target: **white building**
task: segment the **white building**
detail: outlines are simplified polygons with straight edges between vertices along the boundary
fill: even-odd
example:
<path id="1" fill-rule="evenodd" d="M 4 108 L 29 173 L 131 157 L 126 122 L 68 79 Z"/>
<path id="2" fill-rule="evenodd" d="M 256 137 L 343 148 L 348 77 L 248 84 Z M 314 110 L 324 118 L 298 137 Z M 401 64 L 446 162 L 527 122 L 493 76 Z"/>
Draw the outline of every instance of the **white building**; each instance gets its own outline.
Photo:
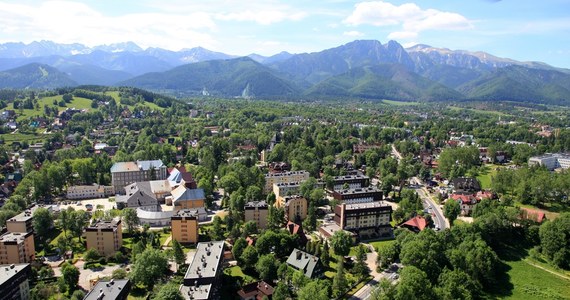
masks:
<path id="1" fill-rule="evenodd" d="M 554 170 L 559 168 L 566 169 L 570 168 L 570 155 L 557 153 L 553 154 L 548 153 L 543 155 L 531 157 L 528 162 L 529 166 L 537 165 L 544 166 L 549 170 Z"/>
<path id="2" fill-rule="evenodd" d="M 273 189 L 273 184 L 278 183 L 304 182 L 309 179 L 310 174 L 306 171 L 288 171 L 290 172 L 273 173 L 269 173 L 265 175 L 265 182 L 264 193 L 266 194 L 270 193 Z"/>
<path id="3" fill-rule="evenodd" d="M 66 197 L 73 200 L 80 199 L 92 199 L 108 197 L 114 195 L 114 190 L 113 186 L 106 186 L 95 184 L 93 185 L 88 185 L 72 186 L 68 187 Z"/>

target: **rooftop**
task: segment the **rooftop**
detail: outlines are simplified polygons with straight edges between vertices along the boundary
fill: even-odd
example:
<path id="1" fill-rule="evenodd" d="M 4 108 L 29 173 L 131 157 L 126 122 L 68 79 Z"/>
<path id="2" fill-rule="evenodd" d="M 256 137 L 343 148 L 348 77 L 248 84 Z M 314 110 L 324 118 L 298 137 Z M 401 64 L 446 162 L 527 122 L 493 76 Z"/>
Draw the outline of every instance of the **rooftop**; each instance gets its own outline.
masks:
<path id="1" fill-rule="evenodd" d="M 375 192 L 380 192 L 382 191 L 375 187 L 364 187 L 366 188 L 347 189 L 345 189 L 337 191 L 338 193 L 342 195 L 357 194 Z"/>
<path id="2" fill-rule="evenodd" d="M 125 162 L 118 162 L 114 164 L 111 168 L 111 173 L 118 172 L 128 172 L 144 170 L 145 171 L 149 170 L 153 168 L 160 168 L 164 166 L 163 162 L 160 160 L 151 160 L 147 161 Z"/>
<path id="3" fill-rule="evenodd" d="M 297 175 L 305 175 L 309 176 L 309 173 L 306 171 L 303 170 L 299 171 L 292 171 L 277 173 L 269 173 L 264 176 L 266 177 L 279 177 Z"/>
<path id="4" fill-rule="evenodd" d="M 319 263 L 319 257 L 315 256 L 303 251 L 298 249 L 294 249 L 287 260 L 287 264 L 288 264 L 299 270 L 303 270 L 305 275 L 310 278 L 312 278 L 317 267 Z"/>
<path id="5" fill-rule="evenodd" d="M 108 221 L 104 220 L 98 220 L 85 228 L 88 229 L 95 230 L 100 229 L 104 229 L 117 228 L 121 223 L 120 217 L 112 220 Z"/>
<path id="6" fill-rule="evenodd" d="M 82 300 L 119 299 L 121 299 L 118 297 L 126 294 L 130 288 L 130 284 L 129 279 L 112 279 L 109 281 L 98 281 L 97 283 Z M 127 288 L 127 292 L 123 291 Z"/>
<path id="7" fill-rule="evenodd" d="M 346 205 L 345 209 L 347 210 L 351 210 L 368 209 L 373 208 L 388 207 L 392 207 L 389 205 L 382 201 L 377 201 L 373 202 L 360 203 L 350 204 L 344 204 Z"/>
<path id="8" fill-rule="evenodd" d="M 15 275 L 22 271 L 31 265 L 27 263 L 24 264 L 18 264 L 4 265 L 0 266 L 0 286 L 1 286 L 9 280 Z"/>
<path id="9" fill-rule="evenodd" d="M 194 200 L 201 200 L 205 199 L 205 194 L 203 189 L 189 189 L 182 185 L 181 185 L 176 188 L 177 189 L 172 190 L 173 203 L 174 202 L 175 203 L 179 201 Z"/>
<path id="10" fill-rule="evenodd" d="M 184 209 L 178 211 L 173 214 L 173 217 L 184 217 L 188 218 L 189 217 L 193 217 L 197 218 L 198 216 L 198 210 L 194 209 Z"/>
<path id="11" fill-rule="evenodd" d="M 194 258 L 189 266 L 184 278 L 187 279 L 212 278 L 216 276 L 217 270 L 219 263 L 223 258 L 224 245 L 224 241 L 213 241 L 211 242 L 201 242 L 197 244 L 196 251 Z"/>
<path id="12" fill-rule="evenodd" d="M 203 300 L 209 299 L 210 295 L 210 291 L 212 290 L 212 284 L 202 284 L 204 285 L 192 286 L 186 286 L 182 285 L 180 288 L 180 291 L 184 299 Z"/>
<path id="13" fill-rule="evenodd" d="M 0 242 L 4 243 L 9 242 L 13 242 L 20 243 L 24 242 L 26 237 L 32 233 L 8 232 L 0 236 Z"/>
<path id="14" fill-rule="evenodd" d="M 252 208 L 268 208 L 268 204 L 264 201 L 249 201 L 251 202 L 247 202 L 244 206 L 245 209 Z"/>

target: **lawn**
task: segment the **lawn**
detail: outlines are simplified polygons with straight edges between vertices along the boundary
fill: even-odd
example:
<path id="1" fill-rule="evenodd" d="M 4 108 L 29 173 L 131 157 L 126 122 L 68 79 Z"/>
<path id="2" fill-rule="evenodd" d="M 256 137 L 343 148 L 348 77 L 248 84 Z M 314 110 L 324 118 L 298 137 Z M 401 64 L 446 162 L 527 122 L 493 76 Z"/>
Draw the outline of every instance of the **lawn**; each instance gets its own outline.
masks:
<path id="1" fill-rule="evenodd" d="M 2 134 L 3 141 L 7 144 L 11 144 L 16 141 L 20 142 L 24 142 L 25 141 L 29 144 L 33 144 L 37 142 L 41 142 L 45 139 L 49 137 L 49 135 L 39 134 L 24 134 L 17 132 L 16 133 L 12 133 Z"/>
<path id="2" fill-rule="evenodd" d="M 481 170 L 479 174 L 476 178 L 480 182 L 482 190 L 483 189 L 490 189 L 491 185 L 491 179 L 497 172 L 497 166 L 487 165 L 481 166 Z"/>
<path id="3" fill-rule="evenodd" d="M 398 101 L 392 100 L 382 100 L 382 103 L 390 105 L 399 106 L 408 106 L 421 104 L 418 102 Z"/>
<path id="4" fill-rule="evenodd" d="M 62 94 L 57 96 L 46 97 L 38 99 L 39 109 L 23 109 L 21 115 L 19 109 L 15 109 L 17 116 L 17 122 L 27 118 L 41 116 L 45 113 L 43 107 L 46 105 L 50 107 L 54 105 L 53 102 L 54 100 L 58 102 L 62 100 Z M 82 109 L 86 109 L 93 110 L 91 107 L 91 100 L 89 99 L 78 97 L 74 97 L 72 101 L 66 104 L 66 107 L 62 107 L 58 106 L 58 111 L 62 111 L 68 108 Z M 14 110 L 13 103 L 9 103 L 6 109 Z"/>
<path id="5" fill-rule="evenodd" d="M 505 272 L 497 278 L 497 283 L 493 290 L 488 292 L 490 297 L 503 299 L 530 299 L 570 299 L 570 279 L 564 279 L 564 272 L 557 272 L 554 268 L 534 260 L 529 257 L 526 249 L 515 248 L 511 248 L 498 252 L 499 256 L 503 261 L 501 264 L 497 265 L 497 269 Z M 557 274 L 555 274 L 539 268 L 543 267 Z M 534 266 L 533 264 L 540 266 L 540 267 Z"/>
<path id="6" fill-rule="evenodd" d="M 376 250 L 377 251 L 381 248 L 383 248 L 390 245 L 395 243 L 397 241 L 393 239 L 391 240 L 387 240 L 371 242 L 370 243 Z"/>
<path id="7" fill-rule="evenodd" d="M 237 277 L 241 278 L 241 282 L 245 284 L 247 283 L 254 282 L 257 280 L 251 276 L 246 274 L 242 271 L 241 267 L 237 266 L 233 266 L 224 270 L 224 273 L 232 277 Z"/>

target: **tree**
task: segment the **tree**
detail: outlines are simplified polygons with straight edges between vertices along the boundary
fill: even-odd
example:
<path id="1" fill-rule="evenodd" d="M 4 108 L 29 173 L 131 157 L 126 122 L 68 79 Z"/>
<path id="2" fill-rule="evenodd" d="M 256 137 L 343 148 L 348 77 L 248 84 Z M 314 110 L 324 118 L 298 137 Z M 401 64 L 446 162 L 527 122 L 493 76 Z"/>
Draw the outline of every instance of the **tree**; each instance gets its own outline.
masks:
<path id="1" fill-rule="evenodd" d="M 435 298 L 432 288 L 431 284 L 425 272 L 413 266 L 407 266 L 401 271 L 400 278 L 400 282 L 398 283 L 396 297 L 397 300 L 420 299 L 430 300 Z"/>
<path id="2" fill-rule="evenodd" d="M 151 289 L 158 279 L 163 277 L 168 269 L 168 261 L 165 255 L 159 250 L 151 248 L 146 248 L 141 254 L 137 255 L 136 260 L 132 267 L 130 275 L 131 280 L 136 284 L 141 284 Z"/>
<path id="3" fill-rule="evenodd" d="M 272 205 L 269 207 L 268 218 L 268 229 L 279 229 L 285 222 L 285 215 L 284 208 L 282 207 L 277 207 Z"/>
<path id="4" fill-rule="evenodd" d="M 258 253 L 255 247 L 254 247 L 250 245 L 245 248 L 241 257 L 241 261 L 243 262 L 244 269 L 249 270 L 253 269 L 258 259 Z"/>
<path id="5" fill-rule="evenodd" d="M 338 261 L 336 273 L 333 279 L 332 289 L 332 293 L 335 298 L 337 298 L 341 296 L 345 293 L 349 286 L 345 275 L 343 259 L 339 259 Z"/>
<path id="6" fill-rule="evenodd" d="M 168 283 L 162 287 L 153 299 L 160 300 L 183 300 L 184 298 L 180 292 L 179 289 L 178 285 L 174 283 Z"/>
<path id="7" fill-rule="evenodd" d="M 53 228 L 54 223 L 52 214 L 46 208 L 40 207 L 34 211 L 33 216 L 33 224 L 34 232 L 38 238 L 42 241 L 46 240 L 49 236 Z"/>
<path id="8" fill-rule="evenodd" d="M 286 300 L 290 298 L 291 296 L 288 286 L 281 281 L 279 281 L 275 289 L 272 297 L 273 300 Z"/>
<path id="9" fill-rule="evenodd" d="M 540 227 L 539 234 L 541 242 L 542 253 L 555 265 L 559 267 L 566 268 L 570 267 L 570 241 L 569 239 L 570 235 L 570 213 L 561 214 L 557 219 L 545 223 Z"/>
<path id="10" fill-rule="evenodd" d="M 303 227 L 307 229 L 308 231 L 312 231 L 316 229 L 317 221 L 315 203 L 315 201 L 310 201 L 309 204 L 308 210 L 307 217 L 303 222 Z"/>
<path id="11" fill-rule="evenodd" d="M 132 234 L 140 224 L 140 221 L 137 214 L 135 209 L 130 208 L 126 208 L 122 210 L 123 219 L 125 222 L 126 227 L 127 231 L 128 232 Z"/>
<path id="12" fill-rule="evenodd" d="M 325 239 L 325 241 L 323 245 L 323 250 L 320 258 L 322 263 L 324 266 L 328 266 L 328 265 L 330 261 L 330 256 L 328 243 Z"/>
<path id="13" fill-rule="evenodd" d="M 77 291 L 74 291 L 70 299 L 71 300 L 80 300 L 84 299 L 85 295 L 85 293 L 84 292 L 80 290 L 75 290 Z"/>
<path id="14" fill-rule="evenodd" d="M 86 226 L 87 225 L 90 218 L 86 211 L 82 210 L 78 210 L 76 211 L 72 211 L 71 214 L 71 225 L 70 230 L 73 236 L 78 238 L 81 243 L 82 239 L 83 231 Z"/>
<path id="15" fill-rule="evenodd" d="M 445 204 L 444 207 L 444 216 L 449 220 L 450 224 L 453 224 L 454 220 L 458 217 L 461 212 L 461 208 L 460 203 L 452 199 L 448 199 Z"/>
<path id="16" fill-rule="evenodd" d="M 257 223 L 254 221 L 249 221 L 245 223 L 243 227 L 243 231 L 242 235 L 244 238 L 253 234 L 255 234 L 258 232 Z"/>
<path id="17" fill-rule="evenodd" d="M 248 245 L 246 240 L 244 238 L 240 237 L 235 241 L 235 242 L 232 249 L 232 253 L 235 260 L 236 259 L 240 264 L 241 262 L 241 257 L 245 249 Z"/>
<path id="18" fill-rule="evenodd" d="M 222 240 L 224 237 L 224 232 L 222 226 L 223 221 L 218 215 L 214 216 L 212 224 L 214 224 L 213 225 L 209 233 L 212 240 Z"/>
<path id="19" fill-rule="evenodd" d="M 119 268 L 114 270 L 113 271 L 111 277 L 111 278 L 116 279 L 123 279 L 127 278 L 128 275 L 125 269 Z"/>
<path id="20" fill-rule="evenodd" d="M 308 283 L 302 288 L 298 292 L 298 300 L 330 300 L 330 287 L 328 281 L 322 280 L 313 280 Z"/>
<path id="21" fill-rule="evenodd" d="M 371 300 L 391 300 L 395 299 L 396 295 L 396 286 L 391 283 L 388 279 L 384 278 L 382 278 L 379 283 L 377 288 L 371 293 Z"/>
<path id="22" fill-rule="evenodd" d="M 98 251 L 94 248 L 90 248 L 84 253 L 83 258 L 85 261 L 90 262 L 94 261 L 100 258 L 100 255 Z"/>
<path id="23" fill-rule="evenodd" d="M 185 260 L 186 258 L 181 245 L 177 240 L 173 240 L 172 242 L 172 246 L 174 259 L 177 265 L 179 266 L 185 263 Z"/>
<path id="24" fill-rule="evenodd" d="M 73 265 L 67 262 L 64 262 L 61 267 L 61 271 L 64 284 L 66 285 L 68 291 L 74 291 L 77 287 L 78 282 L 79 280 L 80 272 L 78 268 Z"/>
<path id="25" fill-rule="evenodd" d="M 260 278 L 267 282 L 270 282 L 277 278 L 277 271 L 279 267 L 279 262 L 273 254 L 267 254 L 259 257 L 259 258 L 255 266 L 256 271 L 259 273 Z"/>
<path id="26" fill-rule="evenodd" d="M 460 299 L 473 299 L 475 294 L 481 289 L 473 280 L 468 274 L 461 270 L 453 270 L 445 269 L 440 275 L 438 280 L 439 284 L 436 290 L 437 295 L 439 299 L 447 300 Z"/>
<path id="27" fill-rule="evenodd" d="M 356 249 L 356 263 L 353 268 L 352 272 L 356 275 L 357 275 L 359 279 L 363 279 L 364 278 L 368 275 L 370 271 L 366 263 L 367 255 L 367 249 L 364 245 L 360 244 Z"/>
<path id="28" fill-rule="evenodd" d="M 347 233 L 343 231 L 336 231 L 331 238 L 330 243 L 331 241 L 331 246 L 335 254 L 341 256 L 346 256 L 349 254 L 351 245 L 352 245 L 352 240 L 351 236 Z"/>

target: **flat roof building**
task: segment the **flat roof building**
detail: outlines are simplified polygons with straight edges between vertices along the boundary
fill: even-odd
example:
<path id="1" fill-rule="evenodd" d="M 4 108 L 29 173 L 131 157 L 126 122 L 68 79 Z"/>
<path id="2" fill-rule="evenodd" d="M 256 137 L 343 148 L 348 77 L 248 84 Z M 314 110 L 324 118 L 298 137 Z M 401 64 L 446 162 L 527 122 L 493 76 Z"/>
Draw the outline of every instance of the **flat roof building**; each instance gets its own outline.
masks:
<path id="1" fill-rule="evenodd" d="M 380 201 L 375 202 L 348 204 L 344 203 L 336 206 L 335 211 L 334 221 L 338 224 L 340 228 L 356 233 L 361 237 L 365 236 L 369 238 L 392 236 L 392 228 L 390 224 L 391 219 L 392 207 L 389 205 Z"/>
<path id="2" fill-rule="evenodd" d="M 151 160 L 147 161 L 125 162 L 117 162 L 112 166 L 110 171 L 112 176 L 112 185 L 116 193 L 124 193 L 123 189 L 125 186 L 135 182 L 149 181 L 154 180 L 163 180 L 167 179 L 167 168 L 161 160 Z"/>
<path id="3" fill-rule="evenodd" d="M 30 298 L 30 290 L 29 279 L 32 275 L 31 265 L 28 262 L 23 264 L 13 264 L 0 266 L 0 299 L 17 299 L 26 300 Z"/>
<path id="4" fill-rule="evenodd" d="M 273 173 L 269 173 L 265 175 L 265 182 L 264 193 L 267 194 L 271 192 L 273 188 L 273 184 L 278 183 L 302 182 L 306 181 L 310 176 L 309 172 L 305 171 L 288 171 L 290 172 Z"/>
<path id="5" fill-rule="evenodd" d="M 86 239 L 86 249 L 93 248 L 99 252 L 99 254 L 108 257 L 114 255 L 121 248 L 123 243 L 122 238 L 122 226 L 120 218 L 109 221 L 98 220 L 84 229 L 84 235 Z"/>
<path id="6" fill-rule="evenodd" d="M 129 279 L 113 279 L 106 281 L 100 280 L 82 300 L 126 300 L 131 289 L 131 284 Z"/>
<path id="7" fill-rule="evenodd" d="M 187 244 L 191 243 L 194 244 L 198 242 L 199 232 L 198 218 L 198 214 L 197 210 L 180 210 L 175 212 L 171 218 L 172 238 L 173 239 L 183 244 Z"/>
<path id="8" fill-rule="evenodd" d="M 8 232 L 0 236 L 0 264 L 9 264 L 30 263 L 35 260 L 35 251 L 34 236 L 32 232 Z"/>
<path id="9" fill-rule="evenodd" d="M 220 275 L 222 271 L 222 264 L 224 256 L 224 241 L 213 241 L 209 242 L 202 242 L 197 244 L 195 255 L 184 277 L 183 285 L 180 288 L 182 296 L 186 299 L 204 300 L 209 299 L 219 299 L 220 279 Z"/>
<path id="10" fill-rule="evenodd" d="M 544 166 L 549 170 L 552 171 L 559 168 L 566 169 L 570 168 L 570 155 L 566 154 L 556 153 L 554 154 L 548 153 L 543 155 L 530 157 L 528 162 L 529 166 L 537 165 Z"/>
<path id="11" fill-rule="evenodd" d="M 369 202 L 378 201 L 382 200 L 383 195 L 381 190 L 380 190 L 375 187 L 365 187 L 367 188 L 346 189 L 335 191 L 333 193 L 333 198 L 337 200 L 342 203 L 350 204 L 359 203 L 364 203 Z"/>
<path id="12" fill-rule="evenodd" d="M 244 204 L 244 221 L 246 222 L 251 221 L 255 221 L 257 225 L 257 228 L 262 229 L 267 229 L 267 220 L 268 216 L 269 208 L 268 204 L 264 201 L 252 201 Z"/>

